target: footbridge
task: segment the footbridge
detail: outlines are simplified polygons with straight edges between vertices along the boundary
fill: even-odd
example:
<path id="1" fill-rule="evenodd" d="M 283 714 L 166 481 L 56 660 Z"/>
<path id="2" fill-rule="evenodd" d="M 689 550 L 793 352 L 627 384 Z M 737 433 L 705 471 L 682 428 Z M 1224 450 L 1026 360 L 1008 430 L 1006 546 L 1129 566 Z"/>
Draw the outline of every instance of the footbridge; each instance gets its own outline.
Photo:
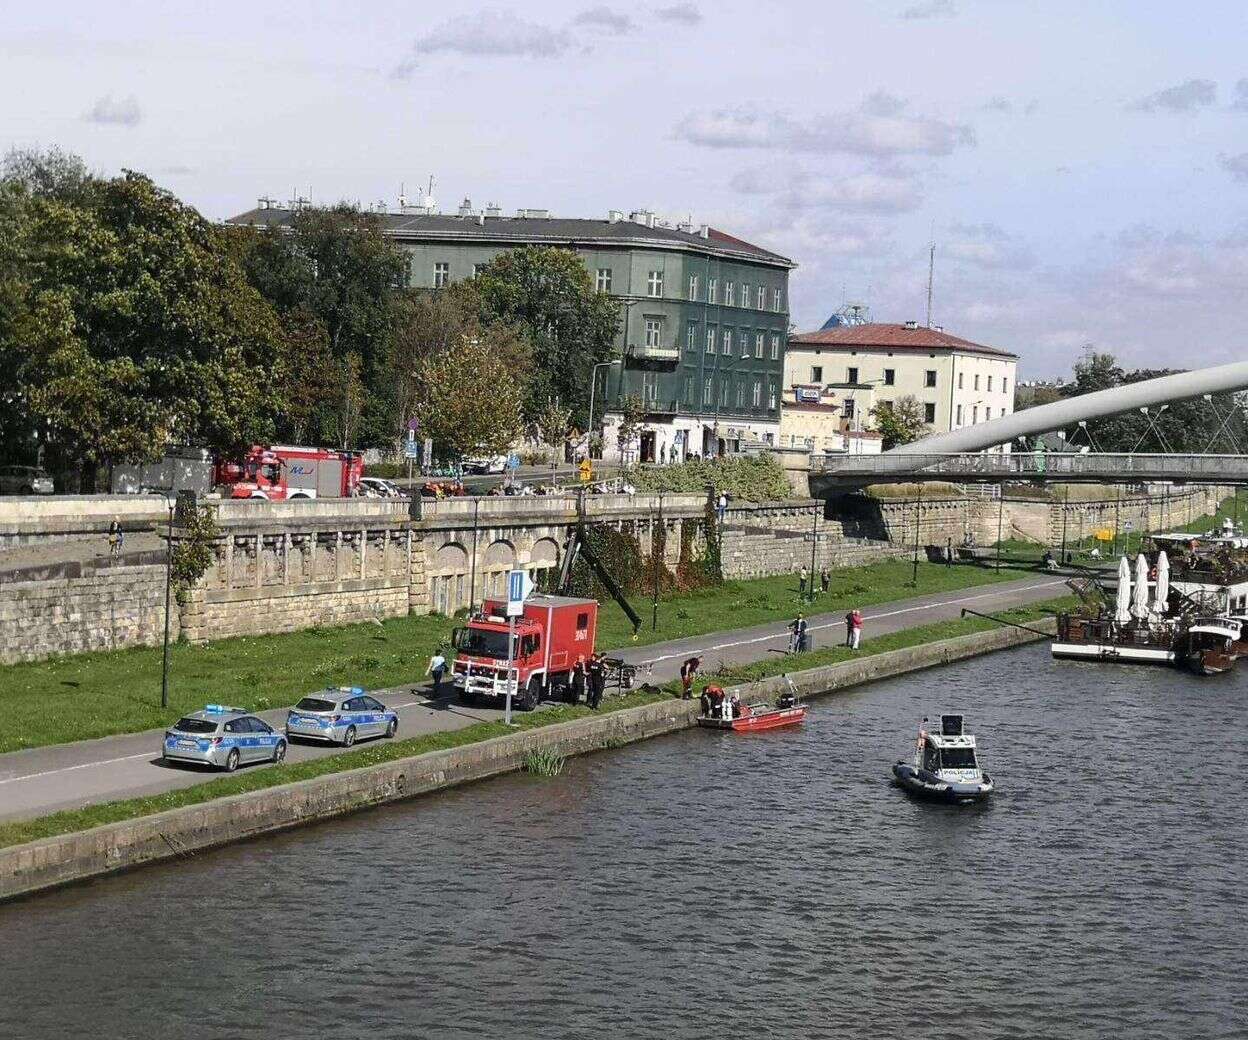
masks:
<path id="1" fill-rule="evenodd" d="M 1248 389 L 1248 362 L 1240 362 L 1155 378 L 1074 397 L 1014 413 L 995 420 L 924 438 L 877 456 L 853 455 L 825 455 L 811 458 L 810 481 L 812 494 L 822 496 L 865 484 L 939 480 L 962 483 L 1016 480 L 1107 483 L 1157 481 L 1222 484 L 1248 482 L 1248 455 L 1102 453 L 1096 452 L 990 452 L 1024 437 L 1040 435 L 1096 419 L 1138 410 L 1151 421 L 1149 409 L 1156 405 Z M 1228 414 L 1208 444 L 1212 446 L 1230 423 Z"/>

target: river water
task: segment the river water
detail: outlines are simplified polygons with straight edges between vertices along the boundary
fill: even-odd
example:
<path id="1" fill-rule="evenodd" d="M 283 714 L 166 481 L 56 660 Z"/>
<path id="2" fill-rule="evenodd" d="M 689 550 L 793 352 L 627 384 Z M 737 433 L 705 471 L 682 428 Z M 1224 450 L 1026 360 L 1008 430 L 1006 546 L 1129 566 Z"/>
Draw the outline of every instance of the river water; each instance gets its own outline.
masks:
<path id="1" fill-rule="evenodd" d="M 1045 647 L 1028 647 L 816 700 L 804 729 L 748 736 L 693 731 L 573 761 L 557 780 L 514 776 L 0 907 L 0 1037 L 505 1037 L 830 1037 L 1246 1037 L 1248 1010 L 1243 724 L 1248 675 L 1201 680 L 1166 671 L 1050 661 Z M 909 750 L 920 715 L 963 709 L 999 791 L 991 805 L 955 809 L 915 803 L 889 784 L 889 766 Z"/>

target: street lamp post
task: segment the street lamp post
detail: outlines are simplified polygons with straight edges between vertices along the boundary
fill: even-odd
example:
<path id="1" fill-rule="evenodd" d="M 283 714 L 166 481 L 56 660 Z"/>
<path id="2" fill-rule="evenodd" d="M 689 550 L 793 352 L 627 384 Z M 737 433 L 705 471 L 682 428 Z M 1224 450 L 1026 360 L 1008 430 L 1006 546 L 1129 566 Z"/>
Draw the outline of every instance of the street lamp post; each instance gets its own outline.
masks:
<path id="1" fill-rule="evenodd" d="M 171 597 L 171 583 L 172 549 L 175 500 L 167 499 L 169 522 L 167 531 L 165 608 L 162 667 L 161 708 L 168 708 L 168 685 Z"/>
<path id="2" fill-rule="evenodd" d="M 847 397 L 854 402 L 854 432 L 861 434 L 862 430 L 862 410 L 858 407 L 856 397 L 856 390 L 861 387 L 873 386 L 883 382 L 882 378 L 855 382 L 853 391 Z M 861 436 L 855 439 L 856 450 L 854 454 L 862 455 Z"/>

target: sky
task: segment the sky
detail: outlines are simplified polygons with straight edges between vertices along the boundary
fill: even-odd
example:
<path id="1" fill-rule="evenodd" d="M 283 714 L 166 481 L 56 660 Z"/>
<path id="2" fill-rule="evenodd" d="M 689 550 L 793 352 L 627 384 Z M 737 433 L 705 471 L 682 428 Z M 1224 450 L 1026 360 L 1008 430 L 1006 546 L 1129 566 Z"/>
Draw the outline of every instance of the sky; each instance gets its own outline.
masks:
<path id="1" fill-rule="evenodd" d="M 439 208 L 453 212 L 463 198 L 581 218 L 646 208 L 670 219 L 706 223 L 794 258 L 789 307 L 797 330 L 814 329 L 845 302 L 864 302 L 878 321 L 925 321 L 929 247 L 936 244 L 932 321 L 961 336 L 1017 352 L 1022 378 L 1066 376 L 1087 345 L 1113 352 L 1126 367 L 1195 367 L 1244 358 L 1248 335 L 1248 4 L 1194 0 L 830 0 L 474 3 L 180 2 L 114 2 L 9 5 L 0 21 L 0 148 L 61 146 L 103 173 L 140 169 L 214 220 L 246 211 L 259 196 L 396 205 L 400 189 L 418 195 L 432 175 Z"/>

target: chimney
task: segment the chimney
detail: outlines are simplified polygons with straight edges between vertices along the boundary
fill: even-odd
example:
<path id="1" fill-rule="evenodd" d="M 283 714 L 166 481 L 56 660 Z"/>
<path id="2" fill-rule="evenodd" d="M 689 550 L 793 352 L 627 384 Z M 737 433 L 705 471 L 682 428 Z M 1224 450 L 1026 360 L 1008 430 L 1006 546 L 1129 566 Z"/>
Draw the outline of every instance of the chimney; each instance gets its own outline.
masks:
<path id="1" fill-rule="evenodd" d="M 708 239 L 710 230 L 709 225 L 703 224 L 698 229 L 697 234 L 704 239 Z"/>
<path id="2" fill-rule="evenodd" d="M 458 209 L 458 216 L 462 217 L 466 217 L 475 215 L 469 197 L 465 196 Z"/>
<path id="3" fill-rule="evenodd" d="M 904 327 L 908 330 L 917 330 L 918 326 L 917 321 L 911 320 L 906 322 Z"/>

